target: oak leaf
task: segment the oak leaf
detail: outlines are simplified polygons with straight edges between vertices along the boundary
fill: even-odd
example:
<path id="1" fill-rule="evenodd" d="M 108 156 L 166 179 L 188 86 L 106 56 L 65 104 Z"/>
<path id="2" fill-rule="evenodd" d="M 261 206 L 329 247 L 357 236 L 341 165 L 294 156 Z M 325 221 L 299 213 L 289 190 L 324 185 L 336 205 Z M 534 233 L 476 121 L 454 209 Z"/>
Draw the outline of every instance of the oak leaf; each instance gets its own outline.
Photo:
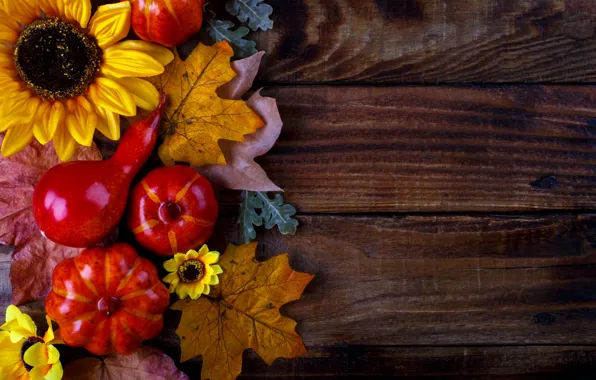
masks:
<path id="1" fill-rule="evenodd" d="M 248 106 L 258 114 L 265 123 L 264 127 L 260 128 L 256 133 L 246 136 L 245 142 L 235 142 L 224 140 L 219 142 L 228 165 L 210 165 L 198 168 L 197 170 L 219 188 L 256 191 L 283 191 L 272 182 L 260 165 L 255 162 L 255 157 L 264 155 L 273 147 L 280 135 L 283 124 L 275 99 L 261 96 L 259 90 L 247 102 Z M 240 99 L 252 85 L 257 74 L 264 53 L 262 52 L 245 59 L 236 61 L 231 65 L 238 76 L 218 90 L 218 94 L 222 97 L 230 99 Z"/>
<path id="2" fill-rule="evenodd" d="M 291 319 L 281 315 L 279 310 L 282 305 L 300 298 L 303 291 L 314 275 L 293 271 L 289 266 L 287 254 L 279 255 L 263 262 L 257 262 L 255 258 L 256 243 L 240 246 L 229 245 L 219 262 L 223 270 L 219 285 L 213 287 L 209 297 L 202 297 L 198 300 L 179 300 L 171 308 L 182 311 L 181 321 L 176 331 L 181 340 L 182 362 L 199 355 L 203 356 L 202 378 L 214 380 L 235 379 L 242 371 L 242 355 L 245 349 L 254 349 L 264 361 L 271 365 L 276 358 L 292 358 L 306 353 L 306 349 L 299 334 L 295 330 L 297 323 Z"/>
<path id="3" fill-rule="evenodd" d="M 222 99 L 216 94 L 217 89 L 234 78 L 236 74 L 229 63 L 234 51 L 226 41 L 210 46 L 199 44 L 184 62 L 177 54 L 175 61 L 166 67 L 166 71 L 161 75 L 150 79 L 156 86 L 168 95 L 168 104 L 164 113 L 162 128 L 165 138 L 159 149 L 159 156 L 166 165 L 172 165 L 179 161 L 189 163 L 195 166 L 226 163 L 225 157 L 218 144 L 219 140 L 244 141 L 244 135 L 251 134 L 264 125 L 262 120 L 241 100 Z"/>
<path id="4" fill-rule="evenodd" d="M 35 221 L 32 208 L 32 195 L 39 178 L 52 167 L 61 162 L 55 153 L 52 143 L 43 146 L 34 141 L 20 153 L 7 158 L 0 156 L 0 244 L 16 247 L 12 253 L 10 276 L 12 287 L 12 303 L 18 305 L 35 300 L 44 300 L 50 289 L 52 273 L 55 265 L 64 259 L 74 257 L 81 249 L 65 247 L 54 243 L 42 235 Z M 72 160 L 101 160 L 101 154 L 94 144 L 91 148 L 79 147 Z M 4 138 L 0 135 L 0 144 Z"/>
<path id="5" fill-rule="evenodd" d="M 67 365 L 64 371 L 64 380 L 144 380 L 148 379 L 163 380 L 188 380 L 188 376 L 177 369 L 173 360 L 156 348 L 148 347 L 143 347 L 131 355 L 111 355 L 104 358 L 92 357 L 77 360 Z"/>
<path id="6" fill-rule="evenodd" d="M 231 14 L 236 17 L 242 22 L 247 22 L 249 27 L 254 31 L 260 29 L 265 31 L 273 28 L 273 21 L 270 19 L 273 9 L 270 5 L 262 2 L 265 0 L 229 0 L 226 4 L 226 10 Z"/>
<path id="7" fill-rule="evenodd" d="M 234 52 L 237 57 L 244 58 L 257 53 L 256 45 L 255 41 L 244 39 L 251 32 L 247 27 L 243 26 L 233 29 L 234 25 L 231 21 L 214 19 L 208 19 L 206 22 L 208 26 L 207 29 L 210 36 L 217 42 L 226 41 L 234 47 Z"/>

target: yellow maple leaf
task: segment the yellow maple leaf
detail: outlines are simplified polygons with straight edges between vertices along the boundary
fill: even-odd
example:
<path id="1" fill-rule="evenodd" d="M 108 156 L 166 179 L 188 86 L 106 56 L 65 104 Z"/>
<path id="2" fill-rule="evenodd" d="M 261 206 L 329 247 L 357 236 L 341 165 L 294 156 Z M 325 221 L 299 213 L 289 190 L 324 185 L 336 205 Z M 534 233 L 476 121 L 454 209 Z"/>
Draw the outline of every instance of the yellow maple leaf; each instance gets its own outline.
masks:
<path id="1" fill-rule="evenodd" d="M 264 124 L 260 117 L 248 107 L 244 101 L 223 99 L 218 97 L 216 90 L 236 76 L 230 65 L 230 59 L 234 54 L 232 48 L 224 41 L 211 46 L 199 44 L 184 62 L 177 53 L 175 60 L 168 66 L 163 74 L 149 79 L 159 89 L 168 95 L 168 104 L 165 110 L 162 129 L 165 133 L 165 140 L 159 148 L 159 156 L 166 165 L 174 165 L 177 161 L 186 162 L 198 167 L 213 164 L 225 164 L 226 160 L 218 144 L 220 139 L 242 142 L 245 135 L 253 133 Z"/>
<path id="2" fill-rule="evenodd" d="M 214 380 L 235 379 L 242 371 L 242 355 L 244 350 L 253 348 L 269 366 L 277 358 L 292 358 L 307 352 L 300 336 L 295 330 L 297 322 L 280 314 L 279 309 L 284 304 L 299 299 L 307 284 L 313 279 L 314 275 L 293 271 L 289 266 L 287 254 L 278 255 L 264 262 L 257 262 L 255 258 L 256 242 L 247 245 L 239 246 L 229 245 L 219 263 L 223 269 L 219 285 L 213 287 L 209 297 L 202 297 L 197 300 L 184 299 L 176 302 L 171 309 L 182 311 L 181 321 L 176 331 L 181 340 L 182 362 L 199 355 L 203 356 L 202 378 Z"/>

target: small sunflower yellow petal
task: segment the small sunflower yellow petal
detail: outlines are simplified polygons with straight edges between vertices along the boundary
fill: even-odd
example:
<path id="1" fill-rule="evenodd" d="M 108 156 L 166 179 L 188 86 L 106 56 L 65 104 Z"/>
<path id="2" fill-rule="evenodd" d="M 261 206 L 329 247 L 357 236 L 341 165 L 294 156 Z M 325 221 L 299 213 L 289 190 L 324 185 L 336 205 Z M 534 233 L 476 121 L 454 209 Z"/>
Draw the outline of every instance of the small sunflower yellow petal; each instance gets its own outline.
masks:
<path id="1" fill-rule="evenodd" d="M 32 368 L 30 372 L 29 373 L 29 377 L 22 380 L 41 380 L 45 380 L 45 374 L 51 369 L 51 365 L 45 364 L 47 365 L 40 365 Z"/>
<path id="2" fill-rule="evenodd" d="M 159 62 L 162 66 L 166 66 L 173 61 L 175 57 L 171 50 L 162 46 L 157 44 L 139 40 L 128 40 L 117 43 L 113 48 L 123 50 L 133 50 L 142 52 L 147 54 Z"/>
<path id="3" fill-rule="evenodd" d="M 189 250 L 186 254 L 186 258 L 189 259 L 195 259 L 199 257 L 199 253 L 197 251 L 193 250 Z"/>
<path id="4" fill-rule="evenodd" d="M 209 249 L 207 245 L 205 244 L 200 248 L 199 253 L 199 257 L 203 257 L 204 256 L 208 253 L 209 253 Z"/>
<path id="5" fill-rule="evenodd" d="M 210 285 L 206 284 L 204 284 L 204 287 L 202 293 L 206 295 L 210 294 Z"/>
<path id="6" fill-rule="evenodd" d="M 216 274 L 212 274 L 210 279 L 208 283 L 209 285 L 214 286 L 219 284 L 219 278 Z"/>
<path id="7" fill-rule="evenodd" d="M 90 30 L 90 34 L 95 37 L 99 46 L 103 49 L 113 45 L 128 35 L 131 23 L 131 7 L 128 1 L 103 5 L 99 7 L 93 16 L 89 24 Z"/>
<path id="8" fill-rule="evenodd" d="M 121 135 L 120 120 L 120 116 L 113 112 L 100 107 L 95 106 L 96 110 L 99 119 L 96 128 L 106 137 L 111 140 L 115 141 L 119 140 Z"/>
<path id="9" fill-rule="evenodd" d="M 204 255 L 202 259 L 205 263 L 209 265 L 214 264 L 219 260 L 219 252 L 215 251 L 211 251 Z"/>
<path id="10" fill-rule="evenodd" d="M 192 286 L 189 291 L 189 295 L 191 299 L 197 299 L 203 294 L 204 286 L 203 284 L 198 284 L 193 286 Z"/>
<path id="11" fill-rule="evenodd" d="M 32 141 L 34 136 L 33 134 L 33 130 L 31 125 L 24 124 L 22 125 L 18 125 L 13 127 L 7 131 L 3 141 L 2 146 L 0 150 L 1 155 L 5 157 L 9 157 L 21 151 L 29 145 Z"/>
<path id="12" fill-rule="evenodd" d="M 168 284 L 173 282 L 171 281 L 173 281 L 178 278 L 178 277 L 176 273 L 170 273 L 163 278 L 163 282 L 168 283 Z"/>
<path id="13" fill-rule="evenodd" d="M 78 144 L 88 147 L 92 145 L 95 127 L 97 125 L 98 117 L 93 107 L 85 97 L 81 96 L 76 101 L 72 100 L 68 103 L 73 105 L 69 107 L 69 113 L 66 118 L 66 124 L 71 135 Z"/>
<path id="14" fill-rule="evenodd" d="M 131 93 L 137 106 L 145 110 L 152 111 L 156 109 L 160 100 L 160 94 L 152 83 L 142 79 L 129 77 L 131 78 L 124 78 L 116 79 L 116 81 Z"/>
<path id="15" fill-rule="evenodd" d="M 182 284 L 176 288 L 176 292 L 180 299 L 183 299 L 187 297 L 188 295 L 189 287 L 184 284 Z"/>
<path id="16" fill-rule="evenodd" d="M 176 272 L 178 268 L 179 265 L 177 261 L 178 260 L 172 259 L 165 261 L 163 265 L 165 269 L 169 272 Z"/>
<path id="17" fill-rule="evenodd" d="M 100 77 L 89 87 L 89 96 L 95 105 L 103 108 L 109 111 L 117 113 L 126 116 L 135 116 L 137 111 L 136 104 L 131 94 L 123 87 L 110 78 Z"/>
<path id="18" fill-rule="evenodd" d="M 47 315 L 46 316 L 46 323 L 48 324 L 48 328 L 45 333 L 43 339 L 45 343 L 48 343 L 54 340 L 55 336 L 52 324 L 52 322 L 51 318 Z"/>
<path id="19" fill-rule="evenodd" d="M 43 379 L 46 380 L 61 380 L 63 377 L 63 369 L 62 365 L 60 361 L 59 361 L 54 364 L 52 364 L 50 369 L 45 375 Z"/>
<path id="20" fill-rule="evenodd" d="M 131 50 L 123 50 L 112 47 L 105 50 L 103 56 L 103 63 L 100 70 L 106 75 L 117 78 L 132 77 L 149 77 L 159 75 L 164 72 L 164 66 L 147 54 L 139 51 Z"/>
<path id="21" fill-rule="evenodd" d="M 62 125 L 57 129 L 53 140 L 55 149 L 57 154 L 61 161 L 65 162 L 70 160 L 74 154 L 77 147 L 76 142 L 70 134 L 66 125 Z"/>
<path id="22" fill-rule="evenodd" d="M 211 269 L 212 268 L 214 272 L 213 272 L 215 275 L 223 273 L 223 271 L 220 265 L 211 265 Z"/>
<path id="23" fill-rule="evenodd" d="M 45 343 L 39 342 L 28 348 L 24 355 L 24 360 L 28 365 L 33 366 L 37 366 L 50 364 L 49 361 L 49 347 Z"/>
<path id="24" fill-rule="evenodd" d="M 179 254 L 174 255 L 174 259 L 177 265 L 178 266 L 182 264 L 186 259 L 186 255 L 181 253 L 177 253 Z M 176 269 L 177 271 L 177 266 Z"/>
<path id="25" fill-rule="evenodd" d="M 91 14 L 91 4 L 90 0 L 75 0 L 77 1 L 72 1 L 66 5 L 65 10 L 66 15 L 65 15 L 68 20 L 78 22 L 82 28 L 87 28 Z"/>
<path id="26" fill-rule="evenodd" d="M 43 145 L 47 144 L 53 138 L 57 125 L 53 124 L 50 124 L 52 105 L 47 102 L 41 102 L 36 112 L 36 114 L 33 120 L 33 133 L 38 142 Z"/>

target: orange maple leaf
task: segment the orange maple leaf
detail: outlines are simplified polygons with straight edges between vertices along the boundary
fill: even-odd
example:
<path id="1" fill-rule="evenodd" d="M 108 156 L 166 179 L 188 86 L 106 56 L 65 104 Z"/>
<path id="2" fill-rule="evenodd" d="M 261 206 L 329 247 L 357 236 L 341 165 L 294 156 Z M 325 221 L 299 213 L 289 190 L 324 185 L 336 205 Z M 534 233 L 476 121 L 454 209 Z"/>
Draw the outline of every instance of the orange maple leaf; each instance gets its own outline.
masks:
<path id="1" fill-rule="evenodd" d="M 219 285 L 213 287 L 209 297 L 202 297 L 198 300 L 179 300 L 171 308 L 182 311 L 181 321 L 176 331 L 181 340 L 182 356 L 180 360 L 185 361 L 199 355 L 203 356 L 202 378 L 214 380 L 234 379 L 242 372 L 242 355 L 244 350 L 253 348 L 269 366 L 277 358 L 291 358 L 307 353 L 300 335 L 295 330 L 297 322 L 280 314 L 279 309 L 284 304 L 299 299 L 307 284 L 313 279 L 315 275 L 293 271 L 289 266 L 287 254 L 278 255 L 264 262 L 257 262 L 255 258 L 256 243 L 240 246 L 229 245 L 219 263 L 223 269 Z"/>
<path id="2" fill-rule="evenodd" d="M 186 162 L 198 167 L 211 164 L 225 164 L 226 160 L 218 144 L 220 139 L 242 142 L 245 135 L 253 133 L 264 124 L 260 117 L 248 107 L 244 101 L 223 99 L 217 95 L 216 90 L 234 78 L 236 74 L 231 67 L 230 59 L 235 53 L 225 40 L 212 46 L 199 44 L 184 62 L 177 54 L 175 60 L 168 66 L 163 74 L 149 79 L 159 89 L 168 95 L 168 104 L 164 113 L 162 128 L 166 138 L 159 148 L 159 156 L 166 165 L 173 165 L 177 161 Z"/>

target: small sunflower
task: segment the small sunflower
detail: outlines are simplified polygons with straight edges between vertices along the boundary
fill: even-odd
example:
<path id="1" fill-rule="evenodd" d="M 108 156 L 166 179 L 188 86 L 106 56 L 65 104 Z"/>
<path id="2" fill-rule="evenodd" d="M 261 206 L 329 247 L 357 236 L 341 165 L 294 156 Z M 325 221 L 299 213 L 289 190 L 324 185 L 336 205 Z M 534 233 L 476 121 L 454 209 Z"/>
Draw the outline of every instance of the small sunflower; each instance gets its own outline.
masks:
<path id="1" fill-rule="evenodd" d="M 90 0 L 0 0 L 0 87 L 3 93 L 0 102 L 0 132 L 7 131 L 0 151 L 3 156 L 13 155 L 28 146 L 35 137 L 42 145 L 52 141 L 61 160 L 70 160 L 78 145 L 91 146 L 95 129 L 114 141 L 120 139 L 120 116 L 136 116 L 137 107 L 151 111 L 157 107 L 160 96 L 156 88 L 149 82 L 140 78 L 161 74 L 174 57 L 171 51 L 158 45 L 142 41 L 131 40 L 118 42 L 129 34 L 131 22 L 131 7 L 128 1 L 100 6 L 92 17 Z"/>
<path id="2" fill-rule="evenodd" d="M 52 345 L 62 343 L 61 339 L 56 337 L 53 330 L 50 318 L 46 316 L 48 328 L 43 338 L 37 336 L 37 328 L 33 321 L 28 315 L 24 314 L 16 307 L 12 305 L 6 309 L 6 323 L 0 327 L 0 364 L 0 374 L 5 378 L 23 380 L 58 380 L 62 378 L 63 374 L 59 351 Z"/>
<path id="3" fill-rule="evenodd" d="M 190 250 L 185 254 L 176 254 L 173 259 L 168 260 L 164 264 L 164 268 L 171 273 L 166 276 L 163 281 L 170 284 L 170 293 L 176 292 L 181 300 L 189 296 L 193 299 L 197 299 L 203 294 L 208 295 L 210 292 L 210 286 L 219 284 L 219 279 L 217 275 L 223 273 L 222 269 L 219 265 L 215 265 L 219 259 L 219 252 L 213 251 L 209 251 L 207 245 L 203 245 L 199 251 Z"/>

